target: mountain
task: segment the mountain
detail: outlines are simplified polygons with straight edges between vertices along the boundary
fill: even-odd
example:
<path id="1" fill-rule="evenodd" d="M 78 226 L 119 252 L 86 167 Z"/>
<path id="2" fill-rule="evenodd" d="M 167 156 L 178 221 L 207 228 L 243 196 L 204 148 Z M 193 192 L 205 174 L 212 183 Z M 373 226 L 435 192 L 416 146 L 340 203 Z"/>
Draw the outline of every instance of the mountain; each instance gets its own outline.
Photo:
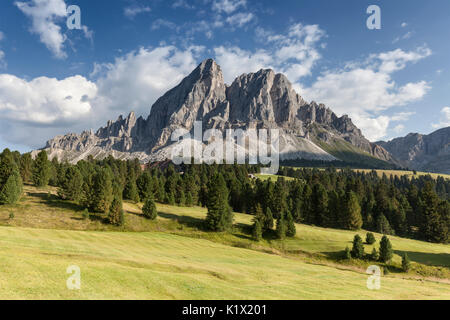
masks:
<path id="1" fill-rule="evenodd" d="M 450 126 L 436 131 L 428 135 L 424 135 L 416 133 L 411 133 L 404 137 L 394 139 L 388 142 L 381 141 L 376 143 L 390 152 L 403 166 L 422 171 L 450 174 Z"/>
<path id="2" fill-rule="evenodd" d="M 382 166 L 395 161 L 385 149 L 368 141 L 347 115 L 339 117 L 322 104 L 314 102 L 308 103 L 295 91 L 287 78 L 269 69 L 241 75 L 229 87 L 225 84 L 220 66 L 213 59 L 208 59 L 203 62 L 177 86 L 166 93 L 154 103 L 147 119 L 141 117 L 137 118 L 133 112 L 125 118 L 121 116 L 115 121 L 108 121 L 107 125 L 95 132 L 87 131 L 80 134 L 70 134 L 56 137 L 46 143 L 45 147 L 50 157 L 76 162 L 91 155 L 95 158 L 103 158 L 109 155 L 122 159 L 137 158 L 143 162 L 160 161 L 168 158 L 174 145 L 170 140 L 171 134 L 179 128 L 192 132 L 195 121 L 201 121 L 204 129 L 280 129 L 280 151 L 282 159 L 333 160 L 341 160 L 360 163 L 373 166 Z"/>

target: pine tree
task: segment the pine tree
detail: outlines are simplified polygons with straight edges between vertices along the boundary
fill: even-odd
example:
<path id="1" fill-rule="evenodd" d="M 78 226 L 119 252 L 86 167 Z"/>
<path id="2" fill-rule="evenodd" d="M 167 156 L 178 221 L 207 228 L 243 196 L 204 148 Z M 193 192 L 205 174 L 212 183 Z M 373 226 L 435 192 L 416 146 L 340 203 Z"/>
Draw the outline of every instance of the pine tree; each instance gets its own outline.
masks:
<path id="1" fill-rule="evenodd" d="M 393 256 L 393 250 L 390 241 L 387 236 L 383 236 L 380 242 L 380 250 L 379 248 L 380 261 L 387 263 L 390 262 Z"/>
<path id="2" fill-rule="evenodd" d="M 408 256 L 407 253 L 404 253 L 403 257 L 402 255 L 402 269 L 405 273 L 409 272 L 410 268 L 411 268 L 411 264 Z"/>
<path id="3" fill-rule="evenodd" d="M 137 178 L 136 183 L 139 195 L 140 200 L 144 200 L 151 196 L 152 192 L 152 178 L 149 172 L 145 171 Z"/>
<path id="4" fill-rule="evenodd" d="M 206 219 L 205 221 L 207 229 L 220 232 L 225 231 L 231 228 L 233 221 L 233 215 L 230 207 L 228 201 L 228 190 L 223 176 L 220 173 L 215 175 L 211 183 L 209 188 L 207 206 L 208 210 Z"/>
<path id="5" fill-rule="evenodd" d="M 83 182 L 83 178 L 78 168 L 74 166 L 70 166 L 66 171 L 63 178 L 62 177 L 61 185 L 58 191 L 59 196 L 65 199 L 78 202 L 81 198 Z"/>
<path id="6" fill-rule="evenodd" d="M 90 191 L 90 197 L 89 201 L 90 211 L 95 212 L 104 213 L 108 213 L 113 199 L 113 189 L 112 184 L 111 173 L 106 169 L 101 168 L 94 175 L 92 179 L 92 187 Z"/>
<path id="7" fill-rule="evenodd" d="M 252 238 L 253 240 L 258 242 L 261 241 L 262 237 L 262 228 L 260 220 L 256 218 L 254 218 L 254 220 L 252 228 Z"/>
<path id="8" fill-rule="evenodd" d="M 376 231 L 379 233 L 388 235 L 392 235 L 393 233 L 393 232 L 388 220 L 387 219 L 384 214 L 379 214 L 376 221 Z"/>
<path id="9" fill-rule="evenodd" d="M 293 217 L 292 216 L 290 212 L 287 212 L 286 216 L 285 214 L 286 220 L 286 227 L 287 225 L 286 232 L 286 236 L 289 237 L 295 237 L 296 233 L 296 228 Z"/>
<path id="10" fill-rule="evenodd" d="M 155 203 L 152 197 L 148 197 L 144 205 L 142 210 L 143 214 L 147 219 L 154 220 L 157 218 L 157 211 Z"/>
<path id="11" fill-rule="evenodd" d="M 316 183 L 313 188 L 311 203 L 311 217 L 308 218 L 307 222 L 319 226 L 329 226 L 331 223 L 328 213 L 328 194 L 325 188 L 320 183 Z"/>
<path id="12" fill-rule="evenodd" d="M 14 167 L 12 172 L 9 176 L 4 184 L 0 186 L 0 204 L 13 204 L 17 202 L 20 198 L 22 194 L 22 190 L 23 186 L 21 177 L 17 168 L 18 167 Z"/>
<path id="13" fill-rule="evenodd" d="M 286 222 L 284 216 L 284 214 L 280 214 L 280 216 L 277 220 L 276 230 L 277 236 L 280 239 L 284 239 L 286 236 L 287 229 Z"/>
<path id="14" fill-rule="evenodd" d="M 181 190 L 179 194 L 178 203 L 178 205 L 183 207 L 184 206 L 186 205 L 186 199 L 185 194 L 183 190 Z"/>
<path id="15" fill-rule="evenodd" d="M 48 185 L 50 178 L 50 163 L 48 160 L 47 152 L 43 149 L 37 156 L 35 162 L 34 160 L 33 175 L 32 177 L 34 185 L 38 187 L 43 187 Z"/>
<path id="16" fill-rule="evenodd" d="M 188 207 L 192 207 L 194 203 L 193 204 L 193 200 L 191 192 L 188 192 L 186 196 L 186 206 Z"/>
<path id="17" fill-rule="evenodd" d="M 165 203 L 173 206 L 174 204 L 175 206 L 175 197 L 173 193 L 174 192 L 168 192 L 170 193 L 166 193 L 166 196 Z"/>
<path id="18" fill-rule="evenodd" d="M 345 201 L 344 211 L 345 223 L 344 227 L 349 230 L 359 230 L 362 226 L 363 222 L 361 214 L 361 208 L 359 204 L 357 196 L 351 191 L 347 193 Z"/>
<path id="19" fill-rule="evenodd" d="M 271 230 L 274 228 L 274 221 L 272 212 L 270 208 L 267 208 L 265 214 L 264 222 L 263 223 L 263 227 L 264 231 Z"/>
<path id="20" fill-rule="evenodd" d="M 435 242 L 442 242 L 442 240 L 447 240 L 448 236 L 448 227 L 445 231 L 445 221 L 442 220 L 439 211 L 439 207 L 440 201 L 430 182 L 427 182 L 422 190 L 420 194 L 420 207 L 421 219 L 419 228 L 421 235 L 426 241 Z"/>
<path id="21" fill-rule="evenodd" d="M 115 196 L 113 200 L 109 209 L 108 219 L 110 224 L 118 226 L 122 226 L 124 223 L 124 214 L 123 207 L 121 199 L 117 196 Z"/>
<path id="22" fill-rule="evenodd" d="M 374 237 L 373 233 L 370 232 L 366 234 L 366 243 L 370 245 L 374 244 L 376 241 L 375 237 Z"/>
<path id="23" fill-rule="evenodd" d="M 353 245 L 351 253 L 352 257 L 358 259 L 362 259 L 364 256 L 364 249 L 363 242 L 360 236 L 359 235 L 355 235 L 353 242 Z"/>
<path id="24" fill-rule="evenodd" d="M 33 164 L 33 161 L 30 153 L 25 153 L 27 154 L 22 155 L 20 159 L 20 173 L 23 181 L 27 183 L 31 181 Z"/>
<path id="25" fill-rule="evenodd" d="M 125 187 L 123 193 L 123 198 L 129 200 L 130 200 L 136 203 L 140 201 L 138 189 L 136 183 L 136 176 L 134 168 L 131 168 L 128 172 L 128 174 Z"/>

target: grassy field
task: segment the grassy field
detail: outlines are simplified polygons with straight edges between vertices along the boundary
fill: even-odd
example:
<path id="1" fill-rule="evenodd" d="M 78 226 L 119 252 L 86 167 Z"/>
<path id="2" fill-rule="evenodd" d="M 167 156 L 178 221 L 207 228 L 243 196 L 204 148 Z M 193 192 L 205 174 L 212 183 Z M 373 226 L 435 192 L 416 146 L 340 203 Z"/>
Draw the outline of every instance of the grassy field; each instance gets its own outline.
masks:
<path id="1" fill-rule="evenodd" d="M 73 204 L 58 200 L 51 188 L 40 190 L 27 186 L 26 195 L 18 205 L 0 208 L 0 298 L 7 299 L 31 298 L 36 299 L 56 298 L 61 299 L 307 299 L 450 299 L 450 246 L 390 237 L 396 252 L 392 274 L 383 277 L 381 291 L 367 290 L 365 269 L 370 262 L 343 262 L 336 257 L 346 246 L 350 246 L 355 232 L 327 229 L 297 224 L 297 237 L 284 241 L 266 239 L 260 243 L 251 242 L 248 232 L 252 216 L 235 214 L 235 227 L 232 233 L 210 233 L 202 230 L 201 223 L 207 213 L 204 208 L 184 208 L 158 204 L 159 217 L 157 221 L 148 221 L 141 216 L 139 204 L 125 203 L 126 225 L 120 228 L 102 224 L 100 215 L 88 220 L 81 219 L 82 209 Z M 82 273 L 82 288 L 79 292 L 66 289 L 66 268 L 70 265 L 79 265 Z M 413 262 L 413 270 L 408 274 L 395 272 L 403 252 L 407 252 Z M 366 253 L 373 249 L 366 245 Z M 13 211 L 14 219 L 8 218 Z"/>

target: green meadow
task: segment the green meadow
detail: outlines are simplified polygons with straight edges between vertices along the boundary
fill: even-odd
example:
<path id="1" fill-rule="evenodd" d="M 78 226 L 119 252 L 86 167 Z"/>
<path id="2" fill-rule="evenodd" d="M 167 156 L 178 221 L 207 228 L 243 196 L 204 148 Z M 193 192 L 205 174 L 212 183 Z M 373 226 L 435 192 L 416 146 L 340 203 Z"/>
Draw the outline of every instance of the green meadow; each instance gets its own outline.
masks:
<path id="1" fill-rule="evenodd" d="M 24 198 L 17 205 L 0 207 L 0 299 L 259 299 L 450 299 L 450 246 L 393 237 L 389 237 L 396 253 L 388 275 L 381 276 L 381 290 L 369 290 L 366 286 L 367 279 L 366 268 L 373 263 L 369 261 L 342 261 L 341 251 L 350 244 L 356 232 L 327 229 L 297 224 L 297 234 L 295 238 L 282 241 L 269 237 L 258 243 L 253 242 L 248 234 L 252 216 L 236 213 L 233 232 L 226 233 L 214 233 L 203 231 L 202 224 L 207 209 L 158 205 L 159 217 L 155 222 L 143 218 L 140 211 L 141 204 L 125 203 L 126 221 L 124 227 L 115 227 L 101 223 L 102 217 L 93 215 L 88 221 L 82 218 L 82 208 L 57 198 L 53 188 L 39 189 L 26 185 Z M 65 271 L 71 264 L 81 268 L 81 290 L 67 290 L 66 281 L 70 275 Z M 400 256 L 406 251 L 412 262 L 412 270 L 407 274 L 399 272 Z M 366 245 L 366 252 L 370 253 L 373 247 Z M 360 230 L 360 235 L 365 239 L 365 232 Z M 382 237 L 376 234 L 377 242 Z"/>

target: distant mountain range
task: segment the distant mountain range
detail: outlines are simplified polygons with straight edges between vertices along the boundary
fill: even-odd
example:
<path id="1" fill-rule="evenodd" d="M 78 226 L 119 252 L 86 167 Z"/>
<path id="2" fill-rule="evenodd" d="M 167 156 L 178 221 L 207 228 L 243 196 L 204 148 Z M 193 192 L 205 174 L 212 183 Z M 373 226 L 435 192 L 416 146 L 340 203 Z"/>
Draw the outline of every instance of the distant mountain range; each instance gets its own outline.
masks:
<path id="1" fill-rule="evenodd" d="M 376 143 L 387 150 L 399 161 L 402 166 L 422 171 L 443 173 L 450 174 L 450 126 L 436 131 L 428 135 L 424 135 L 416 133 L 411 133 L 404 137 L 394 139 L 388 142 L 381 141 Z"/>
<path id="2" fill-rule="evenodd" d="M 192 132 L 195 121 L 202 121 L 204 131 L 211 128 L 222 129 L 236 129 L 263 128 L 280 130 L 280 147 L 282 160 L 300 159 L 329 161 L 338 160 L 374 167 L 390 167 L 408 163 L 398 156 L 401 161 L 396 160 L 398 153 L 390 142 L 370 143 L 347 115 L 339 117 L 323 104 L 309 103 L 296 93 L 286 77 L 269 69 L 239 76 L 229 87 L 225 84 L 220 66 L 212 59 L 204 61 L 176 87 L 170 90 L 154 103 L 147 119 L 138 117 L 132 111 L 125 119 L 122 115 L 115 121 L 109 121 L 106 126 L 95 131 L 86 131 L 80 134 L 70 134 L 58 136 L 47 142 L 45 148 L 51 158 L 56 157 L 73 163 L 91 156 L 95 158 L 103 158 L 110 155 L 120 159 L 138 159 L 143 162 L 160 161 L 169 158 L 173 145 L 170 138 L 175 129 L 182 128 Z M 448 133 L 447 135 L 447 158 L 448 156 Z M 432 155 L 432 151 L 426 154 Z"/>

